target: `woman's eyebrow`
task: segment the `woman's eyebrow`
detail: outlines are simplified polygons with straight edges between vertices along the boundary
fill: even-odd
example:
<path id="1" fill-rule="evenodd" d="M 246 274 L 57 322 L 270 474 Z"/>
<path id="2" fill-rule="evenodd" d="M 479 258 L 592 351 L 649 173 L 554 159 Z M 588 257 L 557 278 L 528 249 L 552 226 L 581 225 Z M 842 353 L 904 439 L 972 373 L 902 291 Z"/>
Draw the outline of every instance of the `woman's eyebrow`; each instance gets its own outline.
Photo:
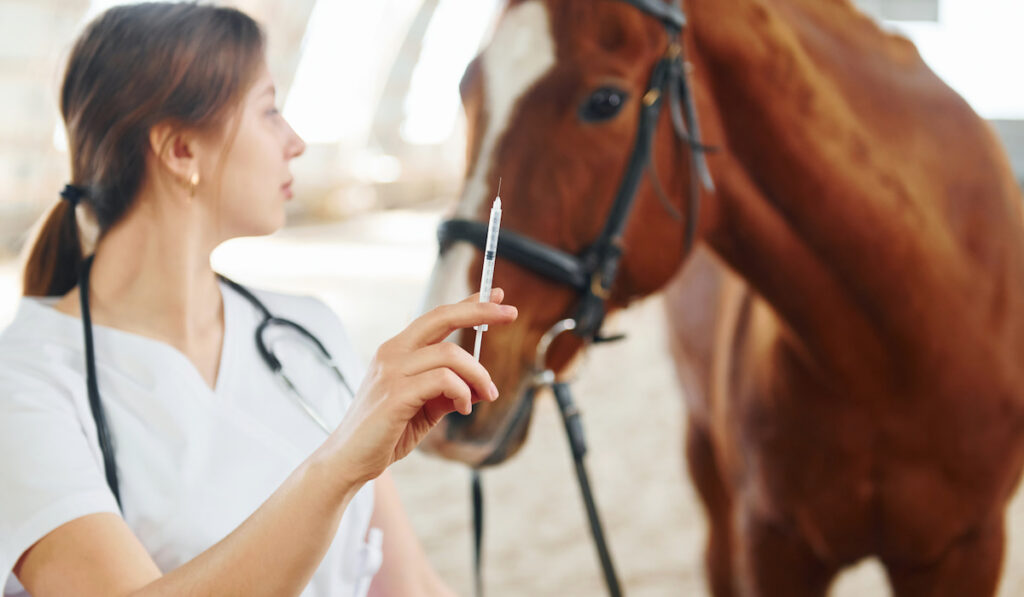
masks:
<path id="1" fill-rule="evenodd" d="M 271 83 L 261 92 L 260 92 L 259 96 L 261 96 L 266 95 L 268 92 L 272 95 L 276 95 L 276 91 L 275 84 Z"/>

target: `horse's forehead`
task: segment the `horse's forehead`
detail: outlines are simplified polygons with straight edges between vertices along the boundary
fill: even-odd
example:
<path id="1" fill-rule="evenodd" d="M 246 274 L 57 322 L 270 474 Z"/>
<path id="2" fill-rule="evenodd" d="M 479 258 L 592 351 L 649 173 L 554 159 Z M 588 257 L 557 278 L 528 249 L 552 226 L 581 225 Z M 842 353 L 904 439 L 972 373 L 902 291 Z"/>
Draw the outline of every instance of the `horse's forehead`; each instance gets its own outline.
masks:
<path id="1" fill-rule="evenodd" d="M 479 60 L 483 82 L 486 122 L 480 123 L 485 129 L 458 210 L 460 217 L 472 218 L 476 215 L 491 186 L 487 177 L 490 173 L 496 148 L 508 130 L 517 101 L 555 64 L 556 49 L 551 29 L 551 21 L 547 6 L 542 0 L 528 0 L 510 7 L 498 24 L 491 41 L 484 50 Z"/>
<path id="2" fill-rule="evenodd" d="M 498 24 L 491 40 L 481 55 L 482 67 L 488 93 L 493 99 L 497 93 L 522 95 L 554 62 L 555 42 L 551 28 L 551 20 L 547 6 L 542 0 L 529 0 L 510 7 Z"/>

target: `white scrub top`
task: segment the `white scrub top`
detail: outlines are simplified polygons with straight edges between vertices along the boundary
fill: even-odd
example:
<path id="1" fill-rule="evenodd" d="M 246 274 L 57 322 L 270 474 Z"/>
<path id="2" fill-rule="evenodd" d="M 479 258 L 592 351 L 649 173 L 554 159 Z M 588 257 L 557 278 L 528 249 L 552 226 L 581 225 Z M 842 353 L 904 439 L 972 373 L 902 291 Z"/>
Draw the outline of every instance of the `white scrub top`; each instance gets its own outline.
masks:
<path id="1" fill-rule="evenodd" d="M 170 345 L 135 334 L 95 325 L 94 336 L 98 384 L 115 448 L 125 520 L 163 572 L 179 567 L 229 534 L 254 512 L 327 436 L 282 387 L 258 354 L 254 333 L 263 316 L 244 298 L 221 282 L 225 319 L 225 336 L 215 390 L 211 390 L 189 359 Z M 0 335 L 0 583 L 4 595 L 27 595 L 11 572 L 18 558 L 34 543 L 61 524 L 93 512 L 120 512 L 104 477 L 103 462 L 87 397 L 82 321 L 51 308 L 55 298 L 22 298 L 13 322 Z M 373 483 L 360 490 L 345 511 L 335 539 L 302 596 L 363 596 L 381 562 L 381 532 L 368 528 L 373 508 Z M 290 379 L 333 429 L 353 399 L 298 333 L 286 331 L 267 335 Z M 363 370 L 337 316 L 318 299 L 254 291 L 273 315 L 293 320 L 311 331 L 334 356 L 353 391 L 359 386 Z"/>

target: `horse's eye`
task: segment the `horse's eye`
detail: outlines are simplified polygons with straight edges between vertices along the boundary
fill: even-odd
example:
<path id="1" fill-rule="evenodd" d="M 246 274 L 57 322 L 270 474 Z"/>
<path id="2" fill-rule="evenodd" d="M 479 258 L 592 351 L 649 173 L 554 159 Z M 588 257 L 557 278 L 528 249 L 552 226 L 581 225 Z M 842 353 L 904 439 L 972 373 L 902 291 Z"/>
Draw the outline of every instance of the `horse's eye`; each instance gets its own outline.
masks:
<path id="1" fill-rule="evenodd" d="M 628 93 L 616 87 L 606 86 L 595 90 L 583 103 L 580 109 L 580 118 L 586 122 L 599 122 L 611 119 L 617 115 L 628 98 Z"/>

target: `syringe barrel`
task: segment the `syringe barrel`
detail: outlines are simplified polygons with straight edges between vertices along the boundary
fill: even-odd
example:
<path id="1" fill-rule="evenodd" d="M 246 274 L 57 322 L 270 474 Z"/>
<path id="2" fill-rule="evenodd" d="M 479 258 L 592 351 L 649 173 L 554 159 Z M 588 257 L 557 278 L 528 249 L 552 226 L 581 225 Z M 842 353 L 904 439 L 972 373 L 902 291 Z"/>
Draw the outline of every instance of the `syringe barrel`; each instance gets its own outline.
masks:
<path id="1" fill-rule="evenodd" d="M 490 220 L 488 228 L 488 233 L 485 245 L 485 251 L 490 254 L 492 261 L 496 252 L 501 218 L 502 213 L 500 207 L 492 207 L 490 215 Z"/>
<path id="2" fill-rule="evenodd" d="M 492 282 L 501 216 L 500 200 L 496 199 L 495 203 L 490 213 L 490 220 L 488 228 L 488 232 L 485 244 L 485 251 L 479 298 L 480 302 L 489 302 L 492 289 Z M 485 323 L 478 326 L 474 326 L 477 331 L 487 331 L 488 327 Z"/>
<path id="3" fill-rule="evenodd" d="M 489 302 L 491 293 L 493 273 L 498 239 L 498 233 L 501 217 L 501 209 L 496 207 L 491 210 L 490 219 L 485 247 L 485 251 L 483 269 L 483 274 L 481 279 L 480 298 L 480 302 Z"/>
<path id="4" fill-rule="evenodd" d="M 481 282 L 480 293 L 480 302 L 489 302 L 492 288 L 492 280 L 494 265 L 494 259 L 486 259 L 485 257 L 483 269 L 484 274 Z"/>

